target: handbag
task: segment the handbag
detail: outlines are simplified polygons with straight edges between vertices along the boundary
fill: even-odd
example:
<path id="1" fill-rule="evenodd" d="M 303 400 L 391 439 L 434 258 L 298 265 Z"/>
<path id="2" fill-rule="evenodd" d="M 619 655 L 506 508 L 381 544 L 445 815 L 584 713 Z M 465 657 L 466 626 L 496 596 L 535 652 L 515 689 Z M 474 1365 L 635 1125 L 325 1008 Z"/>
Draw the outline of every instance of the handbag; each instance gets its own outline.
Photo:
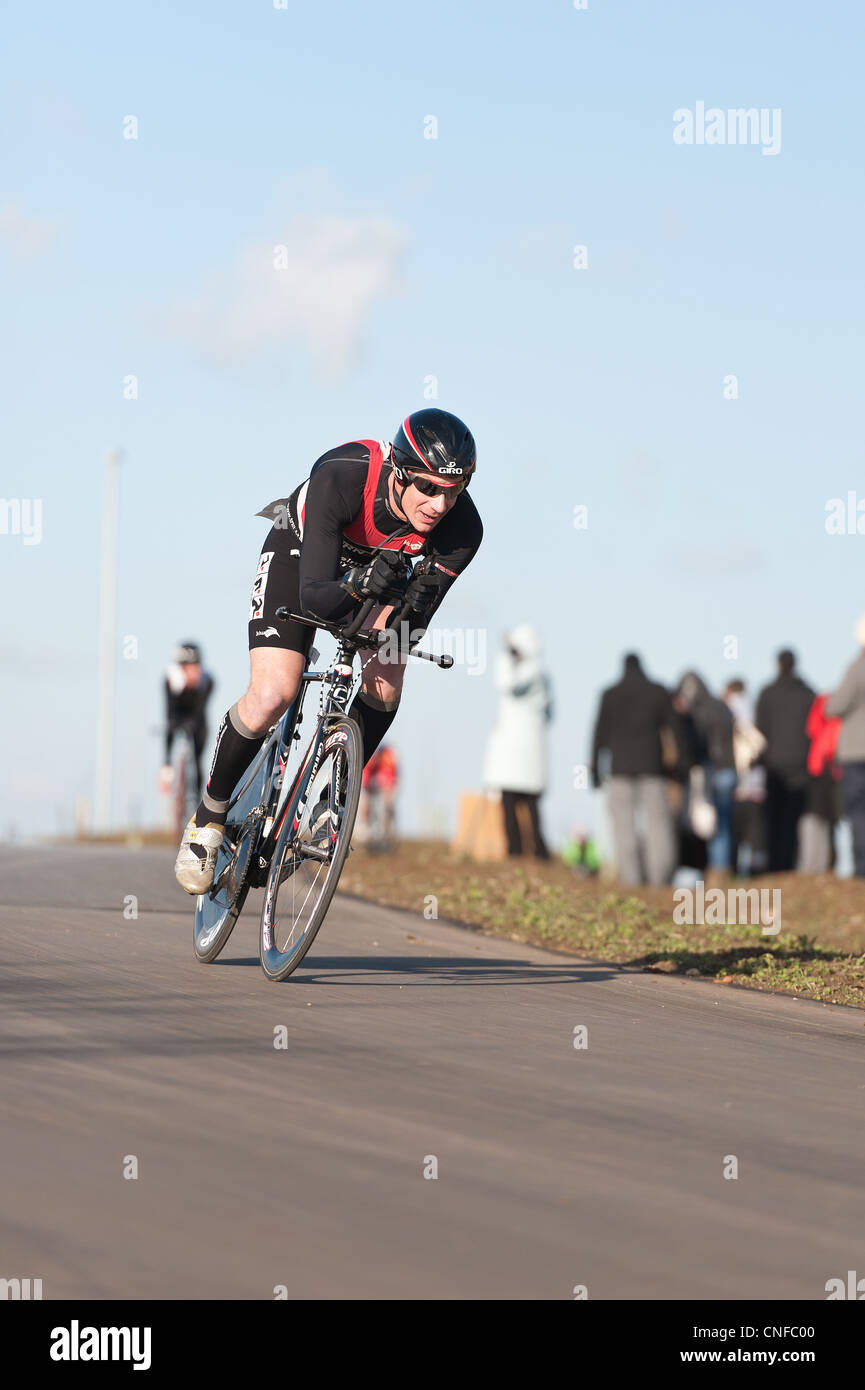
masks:
<path id="1" fill-rule="evenodd" d="M 742 777 L 760 757 L 765 749 L 767 740 L 754 724 L 737 720 L 733 727 L 733 745 L 734 761 L 738 776 Z"/>

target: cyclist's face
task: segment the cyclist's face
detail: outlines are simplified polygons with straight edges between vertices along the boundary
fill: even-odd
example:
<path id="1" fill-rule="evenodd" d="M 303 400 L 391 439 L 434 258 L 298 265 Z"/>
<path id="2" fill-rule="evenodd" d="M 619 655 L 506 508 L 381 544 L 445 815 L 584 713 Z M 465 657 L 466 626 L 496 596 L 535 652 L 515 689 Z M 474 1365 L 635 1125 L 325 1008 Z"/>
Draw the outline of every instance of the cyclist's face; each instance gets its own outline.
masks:
<path id="1" fill-rule="evenodd" d="M 200 682 L 202 671 L 200 663 L 183 663 L 182 667 L 186 680 L 186 684 L 188 688 L 196 688 Z"/>
<path id="2" fill-rule="evenodd" d="M 401 507 L 412 528 L 421 535 L 429 532 L 452 509 L 463 486 L 457 483 L 431 497 L 426 495 L 413 484 L 409 474 L 409 481 L 402 494 Z"/>

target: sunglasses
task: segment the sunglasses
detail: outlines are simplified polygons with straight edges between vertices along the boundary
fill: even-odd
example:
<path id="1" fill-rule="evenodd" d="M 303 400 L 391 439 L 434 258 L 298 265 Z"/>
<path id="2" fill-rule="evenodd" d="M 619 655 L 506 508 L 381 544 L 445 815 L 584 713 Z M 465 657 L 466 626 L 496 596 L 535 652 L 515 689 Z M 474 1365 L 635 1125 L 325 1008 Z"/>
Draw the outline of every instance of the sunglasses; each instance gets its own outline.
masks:
<path id="1" fill-rule="evenodd" d="M 456 496 L 468 487 L 471 475 L 466 476 L 454 483 L 442 486 L 435 483 L 425 475 L 414 472 L 407 472 L 407 483 L 414 486 L 425 496 L 432 498 L 444 495 Z"/>

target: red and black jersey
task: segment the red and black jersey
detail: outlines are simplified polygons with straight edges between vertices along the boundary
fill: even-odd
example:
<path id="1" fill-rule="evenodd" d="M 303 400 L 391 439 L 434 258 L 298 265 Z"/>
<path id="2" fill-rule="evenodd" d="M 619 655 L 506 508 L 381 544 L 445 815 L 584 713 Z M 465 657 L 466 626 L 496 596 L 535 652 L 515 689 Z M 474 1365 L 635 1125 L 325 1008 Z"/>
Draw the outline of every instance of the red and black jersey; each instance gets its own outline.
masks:
<path id="1" fill-rule="evenodd" d="M 336 621 L 350 613 L 355 602 L 338 581 L 351 568 L 366 563 L 376 548 L 403 550 L 409 558 L 434 556 L 441 589 L 436 609 L 456 577 L 467 567 L 482 541 L 483 529 L 477 509 L 465 490 L 431 533 L 425 536 L 416 533 L 391 509 L 388 494 L 390 444 L 369 440 L 353 440 L 322 455 L 313 466 L 309 478 L 287 498 L 271 503 L 258 514 L 272 520 L 276 528 L 286 527 L 299 543 L 301 605 L 304 612 L 327 621 Z"/>

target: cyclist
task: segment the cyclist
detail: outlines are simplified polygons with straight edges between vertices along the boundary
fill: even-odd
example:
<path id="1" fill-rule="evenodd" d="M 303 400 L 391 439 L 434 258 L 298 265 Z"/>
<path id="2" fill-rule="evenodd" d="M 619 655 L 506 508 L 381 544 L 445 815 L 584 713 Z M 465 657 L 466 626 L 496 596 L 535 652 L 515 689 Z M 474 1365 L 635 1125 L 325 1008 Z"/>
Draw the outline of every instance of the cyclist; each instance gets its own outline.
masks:
<path id="1" fill-rule="evenodd" d="M 302 485 L 258 513 L 274 522 L 260 554 L 249 611 L 250 683 L 246 693 L 226 712 L 218 732 L 209 778 L 201 803 L 185 829 L 174 870 L 179 883 L 191 895 L 210 889 L 232 791 L 272 727 L 296 697 L 315 628 L 275 618 L 279 607 L 329 622 L 349 621 L 368 598 L 378 601 L 370 622 L 382 628 L 393 609 L 407 603 L 412 632 L 423 631 L 457 576 L 466 569 L 482 541 L 481 517 L 465 490 L 476 467 L 476 446 L 469 429 L 458 417 L 434 407 L 408 414 L 391 442 L 363 439 L 350 441 L 320 456 Z M 406 657 L 389 664 L 382 655 L 370 659 L 349 715 L 359 724 L 365 765 L 391 727 L 400 699 Z M 405 560 L 425 557 L 412 574 Z"/>
<path id="2" fill-rule="evenodd" d="M 177 645 L 164 679 L 166 726 L 164 763 L 160 775 L 161 790 L 165 793 L 170 791 L 173 780 L 171 753 L 175 735 L 181 728 L 190 736 L 194 750 L 195 794 L 200 797 L 202 783 L 201 774 L 201 756 L 207 736 L 206 707 L 214 685 L 213 678 L 202 668 L 201 651 L 195 642 L 185 642 Z"/>

